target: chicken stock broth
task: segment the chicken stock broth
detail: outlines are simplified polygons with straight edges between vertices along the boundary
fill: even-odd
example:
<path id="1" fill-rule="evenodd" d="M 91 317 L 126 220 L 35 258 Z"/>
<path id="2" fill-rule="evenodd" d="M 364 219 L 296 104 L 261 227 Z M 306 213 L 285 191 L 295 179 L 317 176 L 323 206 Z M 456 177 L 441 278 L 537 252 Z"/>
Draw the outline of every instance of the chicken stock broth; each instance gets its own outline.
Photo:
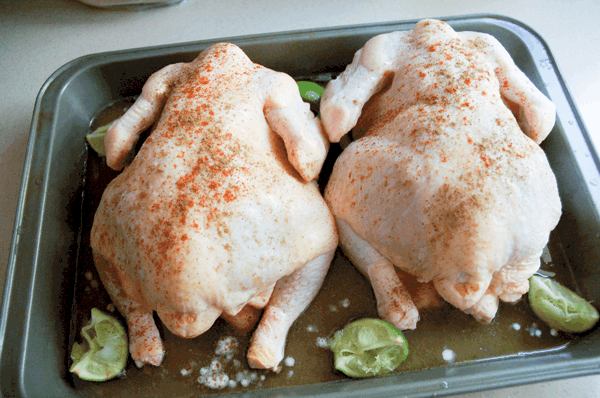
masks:
<path id="1" fill-rule="evenodd" d="M 206 394 L 222 394 L 289 386 L 295 386 L 348 379 L 333 368 L 333 353 L 326 347 L 330 337 L 352 320 L 368 317 L 377 317 L 376 303 L 370 284 L 338 249 L 322 288 L 310 306 L 293 325 L 288 336 L 284 360 L 280 372 L 249 369 L 245 357 L 253 330 L 247 333 L 238 332 L 221 318 L 205 333 L 196 338 L 186 339 L 175 336 L 156 319 L 165 347 L 166 355 L 160 368 L 148 365 L 139 370 L 130 358 L 124 372 L 117 378 L 101 383 L 86 382 L 69 373 L 68 377 L 75 389 L 85 396 L 129 397 L 134 396 L 157 397 L 169 396 L 188 397 Z M 438 307 L 421 310 L 417 329 L 403 332 L 409 344 L 409 356 L 396 372 L 400 373 L 548 350 L 563 346 L 576 339 L 569 334 L 553 331 L 534 315 L 525 297 L 515 304 L 501 303 L 498 313 L 490 324 L 480 324 L 474 318 L 447 304 Z M 71 323 L 70 349 L 75 340 L 80 341 L 79 331 L 89 320 L 92 307 L 96 307 L 115 316 L 126 326 L 124 319 L 118 314 L 101 283 L 92 259 L 90 235 L 94 215 L 105 187 L 119 174 L 107 166 L 104 159 L 90 149 L 85 178 L 82 230 Z M 573 290 L 578 291 L 559 242 L 554 233 L 542 258 L 542 268 L 556 274 L 555 278 Z M 117 118 L 134 102 L 135 98 L 126 98 L 109 105 L 91 122 L 91 131 Z M 342 150 L 338 144 L 333 144 L 319 180 L 321 190 L 325 186 L 335 160 Z M 322 77 L 313 80 L 324 85 Z M 138 148 L 147 136 L 142 134 Z"/>

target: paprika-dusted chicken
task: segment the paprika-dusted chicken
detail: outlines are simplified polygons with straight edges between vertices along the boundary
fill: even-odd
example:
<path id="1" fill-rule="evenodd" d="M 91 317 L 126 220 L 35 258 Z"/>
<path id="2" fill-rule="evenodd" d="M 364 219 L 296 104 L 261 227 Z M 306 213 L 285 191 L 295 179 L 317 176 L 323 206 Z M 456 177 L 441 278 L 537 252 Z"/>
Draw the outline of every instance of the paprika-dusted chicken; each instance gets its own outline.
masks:
<path id="1" fill-rule="evenodd" d="M 336 142 L 351 129 L 356 140 L 348 146 L 337 160 L 324 194 L 337 220 L 341 246 L 350 259 L 371 282 L 376 296 L 380 316 L 402 329 L 415 329 L 418 318 L 418 310 L 398 275 L 395 267 L 413 276 L 427 288 L 432 285 L 446 301 L 486 323 L 496 315 L 499 299 L 513 303 L 529 290 L 528 279 L 539 267 L 540 255 L 560 217 L 561 207 L 555 177 L 539 144 L 553 128 L 556 108 L 515 65 L 507 52 L 496 39 L 486 34 L 467 32 L 457 33 L 446 23 L 436 20 L 422 20 L 412 30 L 380 35 L 370 40 L 341 75 L 327 86 L 321 105 L 322 122 L 331 141 Z"/>
<path id="2" fill-rule="evenodd" d="M 221 316 L 238 328 L 248 328 L 258 316 L 257 310 L 266 306 L 248 352 L 249 363 L 254 368 L 276 369 L 284 354 L 285 341 L 289 328 L 314 297 L 322 284 L 338 243 L 335 222 L 314 181 L 326 156 L 328 145 L 319 121 L 302 101 L 295 81 L 290 77 L 253 63 L 236 45 L 216 44 L 204 51 L 194 62 L 169 65 L 151 76 L 135 104 L 109 130 L 105 139 L 108 166 L 120 170 L 141 132 L 158 120 L 151 133 L 132 162 L 107 187 L 95 216 L 91 237 L 94 259 L 102 281 L 117 308 L 127 321 L 131 355 L 138 363 L 161 364 L 165 350 L 153 319 L 153 310 L 174 334 L 188 338 L 201 335 Z"/>

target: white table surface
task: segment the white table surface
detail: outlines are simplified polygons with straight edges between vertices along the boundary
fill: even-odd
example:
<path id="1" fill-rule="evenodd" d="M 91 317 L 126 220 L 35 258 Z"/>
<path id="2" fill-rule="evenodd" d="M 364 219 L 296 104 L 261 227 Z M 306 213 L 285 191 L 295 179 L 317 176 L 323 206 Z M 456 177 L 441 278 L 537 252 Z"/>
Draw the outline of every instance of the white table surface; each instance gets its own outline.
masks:
<path id="1" fill-rule="evenodd" d="M 566 0 L 533 1 L 529 0 L 415 0 L 411 1 L 387 0 L 310 0 L 285 2 L 273 0 L 226 0 L 218 1 L 188 0 L 176 6 L 144 11 L 110 11 L 93 8 L 71 0 L 0 0 L 0 292 L 3 287 L 22 172 L 34 103 L 39 90 L 47 78 L 62 65 L 78 57 L 92 53 L 250 34 L 389 21 L 486 13 L 506 15 L 527 24 L 541 35 L 549 45 L 596 146 L 600 148 L 600 58 L 600 2 L 593 0 L 570 1 Z M 577 398 L 600 397 L 600 376 L 583 377 L 463 395 L 467 398 L 491 397 L 512 397 Z"/>

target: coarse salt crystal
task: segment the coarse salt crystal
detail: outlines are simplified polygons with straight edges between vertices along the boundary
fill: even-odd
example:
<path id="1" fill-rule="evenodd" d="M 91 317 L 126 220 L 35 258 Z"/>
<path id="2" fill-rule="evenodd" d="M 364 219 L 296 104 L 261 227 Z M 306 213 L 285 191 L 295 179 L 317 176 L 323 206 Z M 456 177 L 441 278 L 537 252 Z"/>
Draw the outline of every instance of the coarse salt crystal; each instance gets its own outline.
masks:
<path id="1" fill-rule="evenodd" d="M 553 337 L 556 337 L 558 334 L 557 330 L 553 329 L 552 330 L 551 328 L 550 333 Z"/>
<path id="2" fill-rule="evenodd" d="M 225 362 L 231 361 L 238 350 L 239 344 L 238 340 L 236 338 L 228 336 L 223 338 L 218 341 L 216 351 L 215 349 L 215 354 L 224 357 Z"/>
<path id="3" fill-rule="evenodd" d="M 192 371 L 191 366 L 189 369 L 183 368 L 185 369 L 181 369 L 181 375 L 184 376 L 188 376 Z"/>
<path id="4" fill-rule="evenodd" d="M 511 326 L 511 328 L 517 331 L 521 329 L 521 325 L 517 323 L 513 323 Z"/>
<path id="5" fill-rule="evenodd" d="M 289 370 L 287 374 L 287 377 L 288 379 L 292 377 L 294 373 L 294 371 L 293 370 Z"/>
<path id="6" fill-rule="evenodd" d="M 229 376 L 222 372 L 211 367 L 200 368 L 200 375 L 196 381 L 201 384 L 213 389 L 221 389 L 229 385 Z"/>
<path id="7" fill-rule="evenodd" d="M 216 371 L 220 371 L 223 367 L 223 365 L 219 359 L 215 358 L 214 358 L 211 363 L 210 368 L 211 370 Z"/>
<path id="8" fill-rule="evenodd" d="M 289 367 L 293 367 L 295 363 L 295 359 L 293 357 L 289 356 L 290 357 L 285 358 L 285 365 Z"/>
<path id="9" fill-rule="evenodd" d="M 221 389 L 229 385 L 229 378 L 226 374 L 222 373 L 221 373 L 214 375 L 205 379 L 203 384 L 208 387 L 214 389 Z"/>
<path id="10" fill-rule="evenodd" d="M 332 304 L 330 305 L 329 306 L 329 310 L 333 312 L 337 312 L 338 310 L 337 306 L 336 306 Z"/>
<path id="11" fill-rule="evenodd" d="M 328 340 L 326 337 L 319 337 L 316 339 L 316 343 L 317 347 L 322 348 L 328 348 L 329 345 Z"/>
<path id="12" fill-rule="evenodd" d="M 310 332 L 318 332 L 318 329 L 313 325 L 308 325 L 306 328 L 307 331 Z"/>
<path id="13" fill-rule="evenodd" d="M 342 306 L 342 307 L 347 308 L 348 308 L 350 304 L 350 300 L 346 298 L 347 299 L 345 299 L 340 302 Z"/>
<path id="14" fill-rule="evenodd" d="M 445 361 L 449 363 L 454 362 L 456 356 L 455 352 L 449 349 L 444 349 L 442 353 L 442 356 Z"/>
<path id="15" fill-rule="evenodd" d="M 539 330 L 536 323 L 533 323 L 530 327 L 526 329 L 533 338 L 533 336 L 540 337 L 541 335 L 541 330 Z"/>

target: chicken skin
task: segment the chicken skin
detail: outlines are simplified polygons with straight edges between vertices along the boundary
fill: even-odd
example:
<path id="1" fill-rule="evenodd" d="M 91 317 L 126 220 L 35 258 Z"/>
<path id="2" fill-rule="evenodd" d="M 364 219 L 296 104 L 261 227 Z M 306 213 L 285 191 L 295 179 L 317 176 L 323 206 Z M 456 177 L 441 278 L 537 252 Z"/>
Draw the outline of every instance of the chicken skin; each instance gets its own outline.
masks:
<path id="1" fill-rule="evenodd" d="M 106 188 L 95 216 L 91 236 L 94 260 L 102 281 L 115 305 L 127 321 L 131 355 L 138 365 L 146 364 L 160 365 L 165 350 L 153 318 L 154 310 L 171 332 L 182 337 L 190 338 L 203 334 L 220 316 L 239 328 L 248 329 L 259 316 L 258 309 L 264 310 L 247 355 L 251 367 L 275 370 L 283 357 L 286 338 L 289 328 L 318 292 L 334 254 L 338 241 L 335 221 L 315 183 L 328 150 L 328 143 L 319 121 L 302 101 L 295 80 L 254 63 L 234 44 L 216 44 L 204 51 L 193 62 L 169 65 L 150 76 L 136 102 L 108 131 L 105 141 L 108 165 L 115 170 L 122 169 L 141 132 L 156 122 L 151 133 L 131 163 Z"/>
<path id="2" fill-rule="evenodd" d="M 375 36 L 356 54 L 353 61 L 339 77 L 328 84 L 321 105 L 322 123 L 331 142 L 338 142 L 351 128 L 354 141 L 344 150 L 336 162 L 324 195 L 335 216 L 343 251 L 372 284 L 380 316 L 402 329 L 415 329 L 419 316 L 418 309 L 395 269 L 408 273 L 424 286 L 421 296 L 436 292 L 450 304 L 484 322 L 490 322 L 497 312 L 499 301 L 514 302 L 529 290 L 528 278 L 539 269 L 541 253 L 560 217 L 561 207 L 555 177 L 539 144 L 549 133 L 555 122 L 555 107 L 517 67 L 501 44 L 489 35 L 472 32 L 457 33 L 446 23 L 436 20 L 422 20 L 411 30 Z M 419 303 L 429 302 L 428 297 L 419 297 Z"/>

